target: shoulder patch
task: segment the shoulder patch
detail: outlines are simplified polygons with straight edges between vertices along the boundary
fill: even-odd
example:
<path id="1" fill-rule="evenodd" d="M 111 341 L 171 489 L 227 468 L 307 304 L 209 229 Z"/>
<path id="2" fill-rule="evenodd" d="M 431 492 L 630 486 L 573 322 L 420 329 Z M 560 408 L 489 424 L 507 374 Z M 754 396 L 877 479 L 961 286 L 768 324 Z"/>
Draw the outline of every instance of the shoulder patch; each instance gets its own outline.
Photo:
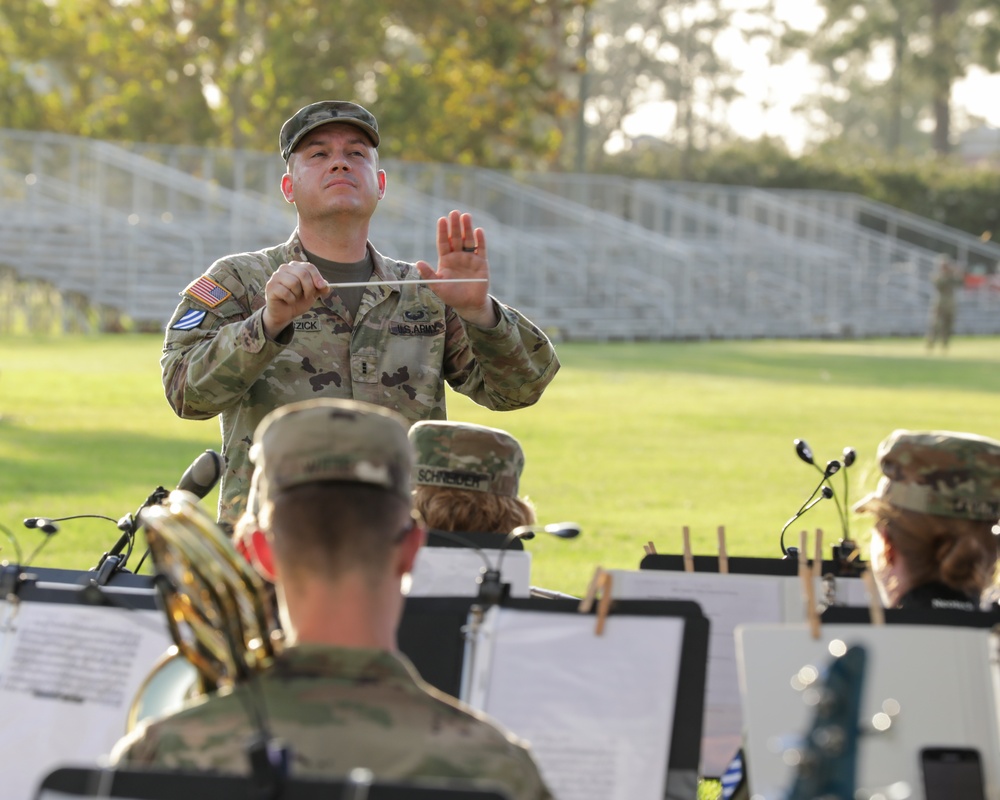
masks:
<path id="1" fill-rule="evenodd" d="M 190 309 L 177 320 L 175 324 L 171 326 L 171 330 L 191 330 L 198 327 L 207 315 L 207 310 Z"/>
<path id="2" fill-rule="evenodd" d="M 233 294 L 205 274 L 192 283 L 184 290 L 183 294 L 189 296 L 210 308 L 215 308 L 230 297 Z"/>

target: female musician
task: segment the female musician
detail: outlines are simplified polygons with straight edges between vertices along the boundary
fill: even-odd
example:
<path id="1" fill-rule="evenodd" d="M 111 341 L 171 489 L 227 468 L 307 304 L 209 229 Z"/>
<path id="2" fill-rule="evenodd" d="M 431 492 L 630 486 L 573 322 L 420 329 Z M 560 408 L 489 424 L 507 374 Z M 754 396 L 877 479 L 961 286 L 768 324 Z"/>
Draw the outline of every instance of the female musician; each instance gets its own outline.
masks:
<path id="1" fill-rule="evenodd" d="M 1000 441 L 965 433 L 896 431 L 879 445 L 878 458 L 882 476 L 876 490 L 857 504 L 854 510 L 874 516 L 870 557 L 873 573 L 886 607 L 979 610 L 986 590 L 994 582 L 997 560 L 997 523 L 1000 518 Z"/>

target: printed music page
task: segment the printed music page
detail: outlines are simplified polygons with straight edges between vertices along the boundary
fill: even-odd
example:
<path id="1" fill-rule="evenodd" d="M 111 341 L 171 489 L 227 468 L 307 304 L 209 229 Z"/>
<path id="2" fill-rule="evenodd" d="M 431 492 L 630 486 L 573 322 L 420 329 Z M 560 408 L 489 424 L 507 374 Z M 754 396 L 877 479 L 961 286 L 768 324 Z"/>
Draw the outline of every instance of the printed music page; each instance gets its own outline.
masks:
<path id="1" fill-rule="evenodd" d="M 529 743 L 545 779 L 558 800 L 663 800 L 683 640 L 684 619 L 675 617 L 609 615 L 602 636 L 595 635 L 595 616 L 577 614 L 492 608 L 487 612 L 472 657 L 469 703 L 494 717 Z"/>
<path id="2" fill-rule="evenodd" d="M 4 602 L 0 604 L 0 706 L 3 710 L 3 723 L 0 727 L 0 771 L 3 775 L 3 796 L 15 800 L 32 798 L 43 777 L 58 766 L 96 764 L 125 732 L 127 711 L 143 679 L 171 643 L 162 611 L 135 611 L 106 607 L 91 607 L 55 602 Z"/>
<path id="3" fill-rule="evenodd" d="M 742 716 L 734 635 L 736 625 L 749 622 L 781 622 L 784 617 L 784 594 L 787 587 L 799 592 L 798 578 L 755 575 L 677 572 L 662 570 L 612 570 L 612 586 L 616 599 L 664 599 L 693 600 L 700 605 L 704 614 L 710 621 L 709 653 L 702 749 L 702 772 L 708 776 L 719 777 L 741 745 Z"/>
<path id="4" fill-rule="evenodd" d="M 478 578 L 486 563 L 481 552 L 475 548 L 445 547 L 423 547 L 418 554 L 411 577 L 412 581 L 407 595 L 413 597 L 445 596 L 464 597 L 476 597 L 479 591 Z M 510 595 L 516 597 L 528 597 L 530 593 L 531 554 L 526 551 L 506 551 L 503 555 L 501 581 L 511 584 Z M 499 551 L 487 551 L 486 559 L 494 567 L 499 559 Z"/>

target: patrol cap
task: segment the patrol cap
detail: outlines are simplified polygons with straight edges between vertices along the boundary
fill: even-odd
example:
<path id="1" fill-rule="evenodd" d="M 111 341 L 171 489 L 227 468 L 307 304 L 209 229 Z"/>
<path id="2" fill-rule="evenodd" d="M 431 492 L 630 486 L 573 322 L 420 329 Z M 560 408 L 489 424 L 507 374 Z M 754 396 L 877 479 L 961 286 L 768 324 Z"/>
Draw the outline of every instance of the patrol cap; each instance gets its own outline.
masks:
<path id="1" fill-rule="evenodd" d="M 444 421 L 419 421 L 409 429 L 409 438 L 414 447 L 416 461 L 412 477 L 416 484 L 466 489 L 516 497 L 525 460 L 521 446 L 513 436 L 502 430 L 474 424 Z"/>
<path id="2" fill-rule="evenodd" d="M 284 123 L 280 131 L 279 142 L 281 156 L 287 162 L 294 149 L 307 133 L 320 126 L 334 122 L 353 125 L 363 130 L 373 142 L 374 146 L 378 147 L 380 140 L 376 118 L 362 106 L 348 101 L 319 101 L 303 107 Z"/>
<path id="3" fill-rule="evenodd" d="M 407 438 L 406 421 L 394 411 L 357 401 L 324 398 L 294 403 L 275 409 L 261 421 L 255 432 L 251 455 L 256 467 L 251 494 L 252 505 L 262 506 L 268 498 L 298 485 L 324 481 L 342 481 L 373 485 L 410 500 L 410 479 L 413 463 L 412 449 Z"/>
<path id="4" fill-rule="evenodd" d="M 897 429 L 879 445 L 878 452 L 879 465 L 883 474 L 876 490 L 855 505 L 854 511 L 864 512 L 873 500 L 882 500 L 900 509 L 961 519 L 995 521 L 1000 517 L 1000 441 L 972 434 L 943 431 L 918 432 Z"/>

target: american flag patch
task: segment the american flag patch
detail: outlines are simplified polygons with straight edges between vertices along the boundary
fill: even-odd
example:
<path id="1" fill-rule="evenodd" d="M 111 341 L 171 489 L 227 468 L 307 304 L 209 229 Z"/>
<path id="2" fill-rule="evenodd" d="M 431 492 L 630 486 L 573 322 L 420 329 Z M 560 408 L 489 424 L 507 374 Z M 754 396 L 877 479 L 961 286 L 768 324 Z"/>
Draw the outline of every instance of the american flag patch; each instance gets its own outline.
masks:
<path id="1" fill-rule="evenodd" d="M 230 292 L 206 275 L 203 275 L 185 289 L 184 293 L 213 309 L 232 296 Z"/>
<path id="2" fill-rule="evenodd" d="M 192 330 L 198 327 L 207 315 L 207 310 L 190 309 L 179 318 L 170 328 L 174 330 Z"/>

